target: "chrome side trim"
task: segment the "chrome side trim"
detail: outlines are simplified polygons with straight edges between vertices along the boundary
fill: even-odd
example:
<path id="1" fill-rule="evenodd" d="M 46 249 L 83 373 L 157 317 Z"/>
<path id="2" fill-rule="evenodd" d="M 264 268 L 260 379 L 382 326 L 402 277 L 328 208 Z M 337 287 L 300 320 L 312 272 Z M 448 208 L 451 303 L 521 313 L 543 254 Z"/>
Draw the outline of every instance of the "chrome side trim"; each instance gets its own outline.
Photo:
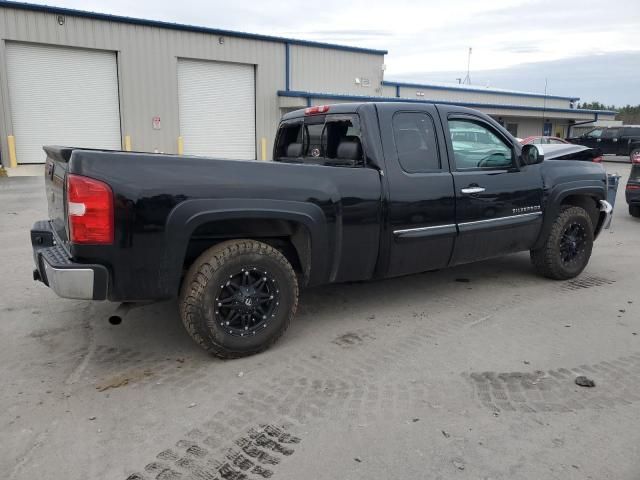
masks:
<path id="1" fill-rule="evenodd" d="M 502 222 L 514 219 L 526 217 L 532 217 L 541 216 L 543 212 L 532 212 L 530 213 L 520 214 L 502 217 L 481 220 L 468 222 L 464 222 L 457 224 L 460 226 L 464 226 L 481 224 L 488 223 L 498 222 Z"/>
<path id="2" fill-rule="evenodd" d="M 44 268 L 48 285 L 57 295 L 64 298 L 83 299 L 93 299 L 94 279 L 94 270 L 82 268 L 76 269 L 59 269 L 52 266 L 48 263 L 46 259 L 42 258 Z"/>
<path id="3" fill-rule="evenodd" d="M 455 229 L 456 225 L 454 224 L 446 224 L 444 225 L 440 225 L 424 227 L 413 228 L 407 229 L 394 230 L 394 235 L 399 236 L 411 236 L 414 234 L 427 233 L 427 232 L 436 234 L 439 233 L 444 233 L 448 230 Z"/>
<path id="4" fill-rule="evenodd" d="M 456 228 L 456 224 L 447 224 L 441 225 L 395 230 L 393 231 L 394 235 L 402 237 L 421 236 L 420 233 L 430 234 L 447 233 L 451 230 L 454 230 L 450 233 L 454 233 Z M 541 216 L 542 212 L 533 212 L 502 217 L 481 220 L 469 222 L 463 222 L 458 224 L 459 227 L 478 225 L 488 223 L 505 223 L 515 219 Z"/>

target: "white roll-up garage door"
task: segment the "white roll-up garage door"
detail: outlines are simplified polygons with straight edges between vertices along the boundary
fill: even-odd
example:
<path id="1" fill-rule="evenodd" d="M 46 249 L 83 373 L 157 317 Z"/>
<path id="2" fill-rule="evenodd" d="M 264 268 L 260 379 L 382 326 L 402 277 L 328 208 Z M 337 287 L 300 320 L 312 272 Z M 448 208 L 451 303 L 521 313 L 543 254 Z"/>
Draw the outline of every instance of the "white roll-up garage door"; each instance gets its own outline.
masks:
<path id="1" fill-rule="evenodd" d="M 17 163 L 43 163 L 46 155 L 42 150 L 42 145 L 57 145 L 113 149 L 121 149 L 121 144 L 117 65 L 115 53 L 110 52 L 8 42 L 6 47 L 11 116 L 16 145 Z"/>
<path id="2" fill-rule="evenodd" d="M 247 160 L 256 158 L 255 113 L 255 81 L 254 66 L 250 65 L 180 59 L 178 65 L 179 117 L 180 133 L 183 138 L 185 154 L 210 156 L 220 158 Z"/>

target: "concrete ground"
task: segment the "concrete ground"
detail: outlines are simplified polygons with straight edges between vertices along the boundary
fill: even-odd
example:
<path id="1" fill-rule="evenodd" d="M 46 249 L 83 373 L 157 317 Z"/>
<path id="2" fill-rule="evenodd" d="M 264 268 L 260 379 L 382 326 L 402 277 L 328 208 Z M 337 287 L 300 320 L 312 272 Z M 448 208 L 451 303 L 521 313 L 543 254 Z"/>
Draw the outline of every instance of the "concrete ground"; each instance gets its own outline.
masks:
<path id="1" fill-rule="evenodd" d="M 299 313 L 286 335 L 268 352 L 246 359 L 220 362 L 201 351 L 181 327 L 174 301 L 133 310 L 120 327 L 106 323 L 114 305 L 59 299 L 43 285 L 31 281 L 32 262 L 28 231 L 33 221 L 47 217 L 41 178 L 0 178 L 0 474 L 5 479 L 281 479 L 549 479 L 637 479 L 640 475 L 640 249 L 640 219 L 629 217 L 623 195 L 629 165 L 607 164 L 607 169 L 622 174 L 613 227 L 597 240 L 588 269 L 575 281 L 555 282 L 535 276 L 525 253 L 448 270 L 365 284 L 334 285 L 302 293 Z M 597 382 L 595 388 L 577 387 L 573 379 L 583 373 Z"/>

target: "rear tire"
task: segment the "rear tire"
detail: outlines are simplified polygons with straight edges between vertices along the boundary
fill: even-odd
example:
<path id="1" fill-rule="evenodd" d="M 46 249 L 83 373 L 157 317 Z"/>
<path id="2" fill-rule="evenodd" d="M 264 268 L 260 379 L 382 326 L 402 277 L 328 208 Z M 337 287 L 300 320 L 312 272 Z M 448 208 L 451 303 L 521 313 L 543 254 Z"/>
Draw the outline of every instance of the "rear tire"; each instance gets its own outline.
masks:
<path id="1" fill-rule="evenodd" d="M 640 218 L 640 206 L 634 205 L 629 205 L 629 213 L 631 216 Z"/>
<path id="2" fill-rule="evenodd" d="M 537 272 L 544 276 L 552 279 L 563 280 L 573 278 L 580 274 L 587 265 L 592 251 L 594 236 L 594 231 L 590 216 L 583 208 L 574 206 L 563 206 L 548 235 L 543 246 L 530 252 L 531 260 Z"/>
<path id="3" fill-rule="evenodd" d="M 634 157 L 636 158 L 640 158 L 640 148 L 634 148 L 630 153 L 630 161 L 633 162 Z"/>
<path id="4" fill-rule="evenodd" d="M 264 243 L 252 240 L 224 241 L 204 252 L 190 267 L 182 285 L 179 301 L 180 315 L 187 331 L 200 346 L 217 357 L 226 359 L 243 357 L 261 352 L 278 340 L 288 327 L 296 311 L 298 299 L 298 287 L 296 275 L 289 262 L 279 251 Z"/>

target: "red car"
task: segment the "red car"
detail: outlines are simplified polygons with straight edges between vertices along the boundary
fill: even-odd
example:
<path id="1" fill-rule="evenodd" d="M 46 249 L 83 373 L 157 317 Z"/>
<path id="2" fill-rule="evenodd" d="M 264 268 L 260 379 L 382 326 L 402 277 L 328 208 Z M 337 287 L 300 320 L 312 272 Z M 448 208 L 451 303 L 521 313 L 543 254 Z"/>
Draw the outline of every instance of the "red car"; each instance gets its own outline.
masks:
<path id="1" fill-rule="evenodd" d="M 546 136 L 530 136 L 520 140 L 520 143 L 524 145 L 529 144 L 567 144 L 571 142 L 565 140 L 558 137 Z"/>

